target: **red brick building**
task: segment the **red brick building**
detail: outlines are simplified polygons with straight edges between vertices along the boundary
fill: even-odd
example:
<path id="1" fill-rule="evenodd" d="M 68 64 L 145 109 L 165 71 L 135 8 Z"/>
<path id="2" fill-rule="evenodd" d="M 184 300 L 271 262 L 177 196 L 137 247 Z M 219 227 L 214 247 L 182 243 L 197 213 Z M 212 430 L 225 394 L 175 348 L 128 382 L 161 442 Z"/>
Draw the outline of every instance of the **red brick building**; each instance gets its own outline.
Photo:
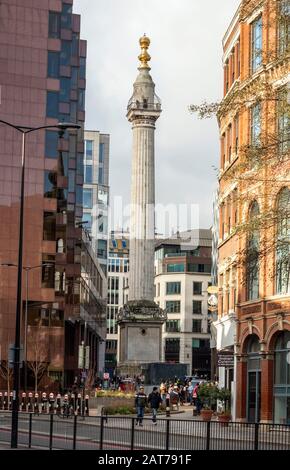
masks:
<path id="1" fill-rule="evenodd" d="M 289 129 L 290 125 L 289 96 L 289 2 L 282 0 L 242 1 L 239 9 L 224 38 L 224 97 L 219 115 L 221 141 L 220 184 L 219 289 L 219 321 L 230 315 L 235 324 L 235 363 L 236 419 L 241 420 L 286 423 L 290 424 L 290 256 L 289 248 L 290 234 L 290 202 Z"/>

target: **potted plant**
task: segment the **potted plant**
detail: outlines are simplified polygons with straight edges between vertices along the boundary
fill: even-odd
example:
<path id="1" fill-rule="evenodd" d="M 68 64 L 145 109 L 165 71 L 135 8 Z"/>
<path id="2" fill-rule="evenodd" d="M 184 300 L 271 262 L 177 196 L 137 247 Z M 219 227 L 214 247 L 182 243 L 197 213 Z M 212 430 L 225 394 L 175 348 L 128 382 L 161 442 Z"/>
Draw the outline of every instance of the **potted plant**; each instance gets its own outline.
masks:
<path id="1" fill-rule="evenodd" d="M 231 412 L 230 408 L 231 396 L 231 391 L 225 388 L 223 388 L 218 390 L 217 396 L 218 400 L 222 403 L 222 411 L 218 413 L 218 421 L 222 423 L 223 426 L 228 426 L 228 424 L 231 419 Z"/>
<path id="2" fill-rule="evenodd" d="M 210 421 L 214 412 L 216 406 L 218 389 L 216 385 L 211 383 L 201 383 L 198 389 L 197 396 L 201 403 L 202 407 L 200 412 L 201 418 L 205 421 Z"/>

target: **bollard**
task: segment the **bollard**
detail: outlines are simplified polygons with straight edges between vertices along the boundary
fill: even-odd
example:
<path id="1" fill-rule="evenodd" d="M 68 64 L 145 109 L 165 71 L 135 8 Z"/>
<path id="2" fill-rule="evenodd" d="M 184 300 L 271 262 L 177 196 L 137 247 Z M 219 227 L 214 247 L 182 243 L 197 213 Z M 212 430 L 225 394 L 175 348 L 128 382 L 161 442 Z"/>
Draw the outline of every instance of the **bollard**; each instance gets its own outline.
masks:
<path id="1" fill-rule="evenodd" d="M 49 395 L 49 412 L 50 414 L 54 414 L 54 401 L 55 403 L 54 395 L 55 394 L 51 393 Z"/>
<path id="2" fill-rule="evenodd" d="M 33 396 L 34 395 L 30 392 L 29 391 L 28 398 L 28 412 L 32 412 L 33 410 L 32 402 Z"/>
<path id="3" fill-rule="evenodd" d="M 0 410 L 4 409 L 3 408 L 3 394 L 4 393 L 0 392 Z"/>
<path id="4" fill-rule="evenodd" d="M 74 413 L 76 409 L 76 404 L 75 395 L 73 392 L 70 397 L 70 406 L 73 412 Z"/>
<path id="5" fill-rule="evenodd" d="M 3 407 L 4 410 L 8 410 L 8 393 L 6 392 L 4 392 Z"/>
<path id="6" fill-rule="evenodd" d="M 166 396 L 166 417 L 170 417 L 170 395 L 169 392 Z"/>
<path id="7" fill-rule="evenodd" d="M 86 395 L 85 398 L 85 416 L 89 416 L 89 395 Z"/>
<path id="8" fill-rule="evenodd" d="M 47 413 L 47 395 L 44 391 L 42 394 L 42 403 L 41 412 L 43 413 Z"/>
<path id="9" fill-rule="evenodd" d="M 21 406 L 21 410 L 22 412 L 26 412 L 26 393 L 24 392 L 22 393 Z"/>
<path id="10" fill-rule="evenodd" d="M 80 415 L 81 415 L 81 404 L 82 398 L 80 392 L 77 397 L 77 414 Z"/>
<path id="11" fill-rule="evenodd" d="M 35 393 L 34 400 L 34 412 L 35 414 L 39 414 L 39 394 L 37 393 Z"/>
<path id="12" fill-rule="evenodd" d="M 57 415 L 61 414 L 61 395 L 59 394 L 57 394 L 56 401 L 56 413 Z"/>
<path id="13" fill-rule="evenodd" d="M 67 416 L 69 415 L 69 399 L 68 394 L 66 394 L 64 395 L 63 408 L 63 414 Z"/>
<path id="14" fill-rule="evenodd" d="M 9 403 L 9 411 L 13 410 L 12 409 L 13 394 L 13 392 L 10 392 Z"/>

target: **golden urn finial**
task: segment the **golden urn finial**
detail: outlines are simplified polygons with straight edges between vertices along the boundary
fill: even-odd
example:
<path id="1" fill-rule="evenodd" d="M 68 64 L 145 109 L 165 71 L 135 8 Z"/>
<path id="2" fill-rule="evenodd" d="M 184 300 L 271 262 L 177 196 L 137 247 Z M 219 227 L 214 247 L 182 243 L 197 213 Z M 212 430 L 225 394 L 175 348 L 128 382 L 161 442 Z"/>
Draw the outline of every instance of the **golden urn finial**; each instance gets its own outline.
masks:
<path id="1" fill-rule="evenodd" d="M 141 63 L 140 68 L 145 68 L 149 69 L 150 68 L 147 62 L 151 61 L 151 57 L 147 51 L 148 48 L 150 44 L 150 39 L 146 36 L 145 32 L 144 35 L 140 38 L 139 43 L 141 47 L 141 53 L 138 57 Z"/>

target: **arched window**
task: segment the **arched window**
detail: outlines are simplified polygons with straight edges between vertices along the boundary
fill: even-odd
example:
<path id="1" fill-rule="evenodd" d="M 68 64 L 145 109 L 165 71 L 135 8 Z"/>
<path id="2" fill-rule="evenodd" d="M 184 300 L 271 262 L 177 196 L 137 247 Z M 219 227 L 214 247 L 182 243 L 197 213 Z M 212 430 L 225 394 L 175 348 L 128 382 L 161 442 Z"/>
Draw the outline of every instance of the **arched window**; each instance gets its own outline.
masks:
<path id="1" fill-rule="evenodd" d="M 290 331 L 283 331 L 278 335 L 275 347 L 274 386 L 274 422 L 281 424 L 290 424 Z"/>
<path id="2" fill-rule="evenodd" d="M 258 299 L 259 295 L 259 239 L 260 237 L 258 225 L 259 207 L 257 201 L 254 201 L 251 206 L 249 213 L 249 219 L 250 233 L 248 238 L 247 253 L 247 262 L 246 260 L 247 268 L 247 296 L 248 300 L 253 300 Z"/>
<path id="3" fill-rule="evenodd" d="M 277 208 L 277 227 L 276 250 L 276 290 L 277 294 L 286 294 L 290 292 L 290 190 L 287 188 L 283 188 L 278 195 Z"/>

